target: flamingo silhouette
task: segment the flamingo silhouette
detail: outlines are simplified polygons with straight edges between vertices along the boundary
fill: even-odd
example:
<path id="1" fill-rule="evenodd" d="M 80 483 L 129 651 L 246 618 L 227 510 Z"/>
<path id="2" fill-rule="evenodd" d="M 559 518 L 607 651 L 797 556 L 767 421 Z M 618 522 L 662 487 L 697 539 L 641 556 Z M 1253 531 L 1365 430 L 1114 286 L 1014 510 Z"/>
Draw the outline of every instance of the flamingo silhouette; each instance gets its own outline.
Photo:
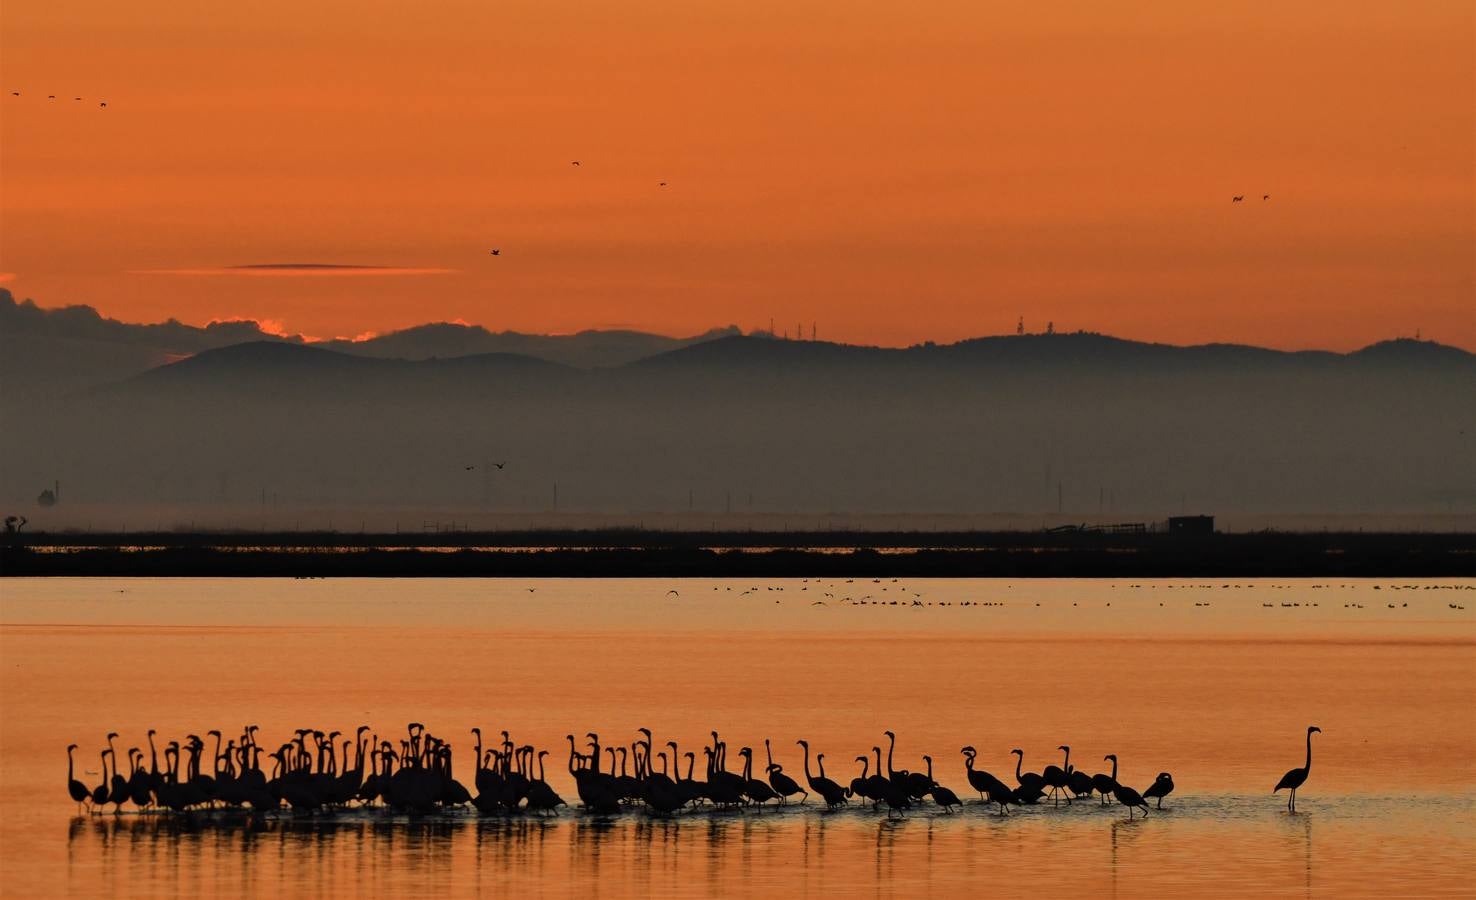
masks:
<path id="1" fill-rule="evenodd" d="M 804 749 L 804 771 L 810 788 L 822 797 L 828 808 L 832 809 L 845 804 L 846 800 L 844 789 L 837 783 L 827 778 L 822 774 L 817 777 L 811 775 L 809 766 L 810 748 L 808 742 L 804 740 L 797 740 L 797 744 Z"/>
<path id="2" fill-rule="evenodd" d="M 962 807 L 962 802 L 953 791 L 940 785 L 933 779 L 932 766 L 932 757 L 924 754 L 923 758 L 926 764 L 928 780 L 932 786 L 929 792 L 935 803 L 947 812 L 952 813 L 951 807 Z"/>
<path id="3" fill-rule="evenodd" d="M 1278 782 L 1273 792 L 1278 792 L 1283 789 L 1290 789 L 1288 811 L 1295 813 L 1295 804 L 1296 792 L 1306 780 L 1310 772 L 1311 760 L 1311 734 L 1320 732 L 1320 728 L 1316 726 L 1311 726 L 1307 729 L 1306 744 L 1306 762 L 1304 766 L 1290 770 Z"/>
<path id="4" fill-rule="evenodd" d="M 1103 759 L 1111 759 L 1113 763 L 1113 776 L 1115 784 L 1113 790 L 1114 796 L 1119 803 L 1129 808 L 1130 821 L 1132 820 L 1135 809 L 1142 808 L 1146 817 L 1148 813 L 1148 807 L 1145 800 L 1136 790 L 1116 782 L 1117 759 L 1116 755 L 1108 755 Z"/>
<path id="5" fill-rule="evenodd" d="M 1172 793 L 1175 787 L 1170 773 L 1162 772 L 1156 778 L 1154 784 L 1143 792 L 1145 799 L 1152 798 L 1156 799 L 1156 808 L 1161 809 L 1162 799 Z"/>
<path id="6" fill-rule="evenodd" d="M 1067 787 L 1068 775 L 1070 768 L 1069 760 L 1070 746 L 1062 745 L 1057 748 L 1064 751 L 1063 767 L 1048 765 L 1041 774 L 1044 785 L 1050 788 L 1050 793 L 1053 798 L 1054 804 L 1058 806 L 1061 793 Z M 1068 795 L 1067 800 L 1069 806 L 1071 801 Z"/>
<path id="7" fill-rule="evenodd" d="M 974 768 L 977 751 L 973 746 L 966 746 L 960 751 L 964 754 L 967 776 L 972 788 L 980 794 L 981 800 L 991 803 L 997 803 L 1000 807 L 1000 816 L 1006 815 L 1008 804 L 1021 805 L 1022 801 L 1017 792 L 1012 790 L 1004 783 L 987 771 Z"/>
<path id="8" fill-rule="evenodd" d="M 68 791 L 72 800 L 78 804 L 78 813 L 81 814 L 83 802 L 91 800 L 91 791 L 81 782 L 74 778 L 73 751 L 78 748 L 76 744 L 71 744 L 67 746 L 68 764 Z"/>
<path id="9" fill-rule="evenodd" d="M 1010 752 L 1018 757 L 1015 777 L 1021 791 L 1025 792 L 1025 796 L 1037 797 L 1044 792 L 1046 785 L 1044 778 L 1041 774 L 1021 771 L 1023 763 L 1023 750 L 1016 748 Z M 1025 801 L 1033 803 L 1034 799 Z"/>
<path id="10" fill-rule="evenodd" d="M 767 764 L 766 771 L 770 785 L 780 796 L 781 806 L 785 803 L 788 797 L 798 794 L 803 795 L 799 802 L 803 803 L 808 797 L 808 791 L 804 790 L 794 779 L 783 772 L 782 767 L 773 762 L 769 739 L 765 738 Z"/>

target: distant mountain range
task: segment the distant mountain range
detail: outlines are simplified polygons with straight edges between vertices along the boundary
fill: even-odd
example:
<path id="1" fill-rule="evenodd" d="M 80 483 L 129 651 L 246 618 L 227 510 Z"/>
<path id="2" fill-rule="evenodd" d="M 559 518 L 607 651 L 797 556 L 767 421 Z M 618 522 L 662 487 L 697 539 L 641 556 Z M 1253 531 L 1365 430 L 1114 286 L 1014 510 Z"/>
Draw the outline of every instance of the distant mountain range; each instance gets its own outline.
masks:
<path id="1" fill-rule="evenodd" d="M 422 360 L 494 353 L 519 354 L 582 369 L 616 366 L 674 349 L 740 333 L 733 325 L 683 339 L 628 330 L 589 330 L 567 335 L 545 335 L 490 331 L 480 326 L 455 323 L 431 323 L 358 341 L 336 340 L 309 343 L 303 336 L 266 333 L 255 321 L 214 322 L 201 328 L 172 320 L 155 324 L 133 324 L 103 317 L 93 307 L 82 305 L 45 310 L 29 300 L 17 301 L 10 291 L 0 288 L 0 380 L 11 393 L 39 392 L 55 397 L 81 388 L 116 381 L 197 353 L 252 342 L 264 342 L 315 347 L 355 356 L 385 359 Z"/>
<path id="2" fill-rule="evenodd" d="M 188 518 L 289 515 L 281 510 L 412 510 L 520 514 L 568 508 L 596 515 L 707 511 L 769 513 L 1158 515 L 1183 509 L 1227 513 L 1450 513 L 1476 509 L 1476 354 L 1428 342 L 1396 339 L 1350 353 L 1286 352 L 1237 345 L 1169 346 L 1088 333 L 989 337 L 945 345 L 881 348 L 715 332 L 685 341 L 620 331 L 555 337 L 498 335 L 465 326 L 427 326 L 364 343 L 309 343 L 265 336 L 253 324 L 125 326 L 83 308 L 46 312 L 3 296 L 0 306 L 5 372 L 0 396 L 6 439 L 0 446 L 0 507 L 27 510 L 38 523 L 87 504 L 125 519 L 159 507 L 190 510 Z M 38 490 L 61 480 L 65 501 L 43 512 L 34 505 Z M 17 391 L 17 369 L 52 392 Z M 149 354 L 176 355 L 164 365 L 147 364 Z"/>
<path id="3" fill-rule="evenodd" d="M 1018 371 L 1041 368 L 1111 369 L 1117 373 L 1216 369 L 1390 365 L 1468 366 L 1474 356 L 1458 348 L 1422 341 L 1390 340 L 1347 354 L 1322 351 L 1287 352 L 1234 344 L 1178 346 L 1140 342 L 1087 333 L 983 337 L 946 345 L 924 344 L 906 348 L 883 348 L 821 342 L 776 340 L 766 335 L 745 336 L 733 325 L 683 339 L 629 330 L 589 330 L 563 336 L 490 331 L 478 325 L 431 323 L 362 340 L 306 341 L 302 336 L 269 334 L 253 321 L 214 322 L 201 328 L 174 321 L 138 325 L 105 318 L 89 305 L 43 309 L 0 288 L 0 379 L 11 396 L 23 398 L 37 390 L 53 398 L 84 388 L 116 382 L 198 355 L 200 362 L 172 369 L 170 378 L 227 367 L 278 367 L 280 374 L 306 366 L 342 372 L 411 372 L 414 368 L 353 366 L 334 357 L 430 362 L 463 359 L 457 366 L 427 366 L 418 371 L 465 371 L 471 367 L 508 366 L 519 357 L 580 369 L 611 368 L 635 363 L 650 373 L 678 367 L 711 371 L 751 368 L 772 372 L 798 367 L 1001 367 Z"/>

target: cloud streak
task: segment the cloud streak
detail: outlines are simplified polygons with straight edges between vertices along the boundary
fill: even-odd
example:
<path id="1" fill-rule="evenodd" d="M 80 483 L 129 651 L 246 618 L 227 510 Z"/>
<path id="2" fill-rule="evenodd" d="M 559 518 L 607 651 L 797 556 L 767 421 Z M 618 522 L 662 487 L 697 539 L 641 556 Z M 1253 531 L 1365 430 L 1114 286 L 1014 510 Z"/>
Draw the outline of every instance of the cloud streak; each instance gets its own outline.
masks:
<path id="1" fill-rule="evenodd" d="M 416 276 L 454 274 L 458 269 L 431 267 L 367 265 L 324 263 L 260 263 L 230 266 L 133 270 L 129 274 L 176 276 L 302 277 L 355 277 Z"/>

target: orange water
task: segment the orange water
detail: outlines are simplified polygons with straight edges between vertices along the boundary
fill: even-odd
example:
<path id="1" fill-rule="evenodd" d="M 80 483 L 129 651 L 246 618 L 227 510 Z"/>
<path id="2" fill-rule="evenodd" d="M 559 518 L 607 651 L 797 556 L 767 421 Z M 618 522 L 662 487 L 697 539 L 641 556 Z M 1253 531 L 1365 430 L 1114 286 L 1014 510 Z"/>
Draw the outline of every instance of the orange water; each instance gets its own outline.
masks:
<path id="1" fill-rule="evenodd" d="M 70 579 L 0 581 L 0 885 L 8 895 L 510 893 L 639 895 L 825 893 L 897 894 L 1141 892 L 1351 894 L 1470 892 L 1476 868 L 1476 582 L 996 582 L 992 581 L 367 581 Z M 155 727 L 165 739 L 258 723 L 267 746 L 308 725 L 348 732 L 365 723 L 395 741 L 412 719 L 455 744 L 460 779 L 471 782 L 473 725 L 551 750 L 549 780 L 572 801 L 564 734 L 598 731 L 607 744 L 630 741 L 641 725 L 698 753 L 713 728 L 736 750 L 769 739 L 789 772 L 802 770 L 797 737 L 826 753 L 827 774 L 847 781 L 886 728 L 898 732 L 897 768 L 921 769 L 928 752 L 940 781 L 968 797 L 959 747 L 976 745 L 982 765 L 1005 777 L 1020 746 L 1031 769 L 1060 761 L 1064 743 L 1081 769 L 1105 772 L 1104 753 L 1122 758 L 1121 780 L 1142 788 L 1167 769 L 1178 785 L 1163 811 L 1129 825 L 1120 807 L 1028 808 L 1001 820 L 979 805 L 951 817 L 928 808 L 894 822 L 863 808 L 826 816 L 813 809 L 590 821 L 571 811 L 548 823 L 455 815 L 411 822 L 359 811 L 328 821 L 270 820 L 260 830 L 132 815 L 77 818 L 64 786 L 66 743 L 80 743 L 78 778 L 94 784 L 104 733 L 120 731 L 119 755 Z M 1270 789 L 1285 770 L 1302 764 L 1305 726 L 1317 723 L 1313 769 L 1292 817 Z"/>

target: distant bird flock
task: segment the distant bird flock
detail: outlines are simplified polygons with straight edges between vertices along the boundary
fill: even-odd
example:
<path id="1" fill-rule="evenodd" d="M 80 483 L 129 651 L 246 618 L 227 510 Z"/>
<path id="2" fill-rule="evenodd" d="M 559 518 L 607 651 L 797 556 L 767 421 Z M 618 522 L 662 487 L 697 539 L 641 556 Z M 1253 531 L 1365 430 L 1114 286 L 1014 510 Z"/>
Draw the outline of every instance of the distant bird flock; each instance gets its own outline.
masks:
<path id="1" fill-rule="evenodd" d="M 353 735 L 304 727 L 270 753 L 258 740 L 259 726 L 249 725 L 227 740 L 218 730 L 207 731 L 213 746 L 194 733 L 160 746 L 153 730 L 147 731 L 147 749 L 128 747 L 121 766 L 112 732 L 98 754 L 100 783 L 91 787 L 77 778 L 74 744 L 68 746 L 68 794 L 80 811 L 120 813 L 126 805 L 139 812 L 181 814 L 210 810 L 327 814 L 352 808 L 377 808 L 405 814 L 433 814 L 469 808 L 482 815 L 553 814 L 570 804 L 546 782 L 546 750 L 515 742 L 507 731 L 486 747 L 481 729 L 471 728 L 475 772 L 470 786 L 453 776 L 453 744 L 428 732 L 422 723 L 410 723 L 399 740 L 382 739 L 364 724 Z M 575 784 L 579 806 L 587 814 L 609 816 L 638 811 L 662 817 L 704 810 L 737 810 L 810 803 L 828 810 L 854 805 L 899 817 L 923 805 L 951 813 L 964 805 L 958 794 L 938 781 L 932 757 L 921 756 L 922 771 L 895 768 L 896 733 L 885 731 L 885 764 L 881 742 L 854 758 L 860 771 L 847 782 L 827 776 L 824 752 L 813 752 L 808 740 L 798 739 L 803 782 L 785 770 L 766 737 L 762 777 L 754 777 L 754 748 L 744 745 L 736 753 L 741 769 L 729 770 L 728 745 L 715 730 L 701 750 L 704 768 L 696 778 L 696 752 L 682 752 L 675 740 L 657 744 L 650 729 L 641 728 L 629 745 L 602 746 L 598 734 L 568 735 L 567 771 Z M 1070 745 L 1062 745 L 1060 765 L 1050 764 L 1038 773 L 1024 770 L 1024 751 L 1014 748 L 1012 785 L 981 768 L 973 745 L 960 749 L 968 792 L 1006 816 L 1010 807 L 1094 800 L 1102 807 L 1116 804 L 1145 817 L 1176 789 L 1172 776 L 1164 771 L 1142 792 L 1120 783 L 1117 755 L 1107 754 L 1111 771 L 1091 774 L 1072 766 Z M 1306 765 L 1286 773 L 1274 790 L 1291 789 L 1288 811 L 1295 811 L 1295 795 L 1310 773 L 1312 727 L 1308 729 Z"/>
<path id="2" fill-rule="evenodd" d="M 12 90 L 9 95 L 16 98 L 23 97 L 22 91 Z M 98 100 L 98 108 L 103 109 L 108 108 L 108 102 L 104 100 Z M 54 101 L 58 98 L 56 94 L 48 94 L 46 98 L 49 101 Z M 79 102 L 84 101 L 84 97 L 77 96 L 72 98 L 74 102 Z"/>

